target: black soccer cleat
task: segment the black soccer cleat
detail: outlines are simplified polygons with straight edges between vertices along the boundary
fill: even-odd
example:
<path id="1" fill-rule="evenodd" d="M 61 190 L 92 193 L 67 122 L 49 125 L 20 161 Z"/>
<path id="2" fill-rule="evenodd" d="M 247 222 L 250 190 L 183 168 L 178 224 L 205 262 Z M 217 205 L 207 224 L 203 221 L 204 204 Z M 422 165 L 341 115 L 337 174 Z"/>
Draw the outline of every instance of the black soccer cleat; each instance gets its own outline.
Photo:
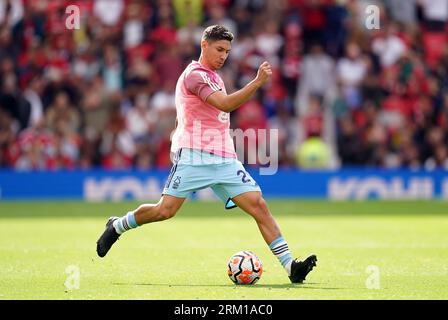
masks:
<path id="1" fill-rule="evenodd" d="M 291 265 L 291 274 L 289 277 L 291 282 L 294 283 L 302 283 L 305 279 L 307 275 L 316 265 L 317 258 L 316 255 L 311 255 L 303 261 L 299 261 L 298 259 L 293 260 L 292 264 Z"/>
<path id="2" fill-rule="evenodd" d="M 104 257 L 110 249 L 113 244 L 117 241 L 120 236 L 120 234 L 118 234 L 113 226 L 113 222 L 119 217 L 111 217 L 106 224 L 105 230 L 97 242 L 97 253 L 99 257 Z"/>

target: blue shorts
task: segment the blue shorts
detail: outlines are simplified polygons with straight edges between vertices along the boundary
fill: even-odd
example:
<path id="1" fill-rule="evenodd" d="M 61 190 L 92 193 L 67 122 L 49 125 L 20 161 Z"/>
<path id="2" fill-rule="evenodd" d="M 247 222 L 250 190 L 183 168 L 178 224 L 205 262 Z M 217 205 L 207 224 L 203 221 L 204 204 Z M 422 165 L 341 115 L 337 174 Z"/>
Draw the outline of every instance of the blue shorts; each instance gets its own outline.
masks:
<path id="1" fill-rule="evenodd" d="M 225 204 L 225 209 L 230 209 L 236 206 L 231 199 L 240 194 L 251 191 L 262 191 L 256 182 L 244 168 L 242 164 L 238 159 L 221 157 L 204 151 L 183 148 L 179 150 L 173 160 L 174 164 L 164 187 L 163 194 L 170 195 L 181 198 L 187 198 L 192 192 L 210 187 L 214 192 Z"/>

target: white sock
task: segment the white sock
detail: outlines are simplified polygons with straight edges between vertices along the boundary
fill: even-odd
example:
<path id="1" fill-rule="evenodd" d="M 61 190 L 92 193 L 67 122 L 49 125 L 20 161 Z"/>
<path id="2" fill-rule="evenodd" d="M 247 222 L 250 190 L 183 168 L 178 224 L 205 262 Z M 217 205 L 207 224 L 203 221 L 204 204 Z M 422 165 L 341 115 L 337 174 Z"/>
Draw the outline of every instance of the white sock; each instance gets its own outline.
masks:
<path id="1" fill-rule="evenodd" d="M 280 236 L 272 242 L 269 246 L 274 255 L 276 256 L 286 271 L 288 275 L 289 276 L 290 276 L 291 270 L 291 265 L 293 260 L 287 243 L 282 236 Z"/>
<path id="2" fill-rule="evenodd" d="M 124 216 L 115 220 L 113 223 L 113 225 L 115 229 L 118 234 L 121 234 L 131 229 L 137 228 L 138 226 L 135 219 L 134 212 L 132 211 L 130 212 L 129 212 Z"/>

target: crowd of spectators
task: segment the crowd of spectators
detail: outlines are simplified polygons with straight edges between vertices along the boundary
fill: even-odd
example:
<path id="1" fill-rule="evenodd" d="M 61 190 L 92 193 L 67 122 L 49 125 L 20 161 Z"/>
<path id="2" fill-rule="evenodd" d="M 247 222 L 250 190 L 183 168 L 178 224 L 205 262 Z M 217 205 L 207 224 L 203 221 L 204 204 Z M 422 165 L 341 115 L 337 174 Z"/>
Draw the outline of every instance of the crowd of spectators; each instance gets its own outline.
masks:
<path id="1" fill-rule="evenodd" d="M 232 128 L 278 129 L 279 165 L 284 166 L 316 167 L 369 166 L 392 168 L 448 168 L 448 0 L 202 0 L 0 0 L 0 168 L 13 168 L 17 170 L 50 170 L 101 167 L 107 169 L 170 168 L 170 136 L 175 125 L 174 89 L 178 77 L 186 65 L 199 58 L 202 30 L 211 24 L 223 24 L 235 34 L 230 57 L 221 72 L 229 93 L 243 86 L 254 77 L 261 62 L 267 59 L 273 67 L 272 81 L 251 100 L 231 115 Z M 67 20 L 71 12 L 65 12 L 68 5 L 77 5 L 80 15 L 79 26 L 71 28 Z M 379 18 L 367 8 L 375 4 Z M 379 20 L 379 28 L 368 24 L 373 19 Z"/>

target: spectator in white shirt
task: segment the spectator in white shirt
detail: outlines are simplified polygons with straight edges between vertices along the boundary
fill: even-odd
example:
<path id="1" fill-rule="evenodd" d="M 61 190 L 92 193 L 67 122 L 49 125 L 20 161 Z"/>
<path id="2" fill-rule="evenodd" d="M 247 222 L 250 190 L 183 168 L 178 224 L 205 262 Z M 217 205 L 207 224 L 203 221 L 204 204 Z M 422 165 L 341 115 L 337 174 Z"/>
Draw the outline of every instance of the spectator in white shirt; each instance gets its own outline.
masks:
<path id="1" fill-rule="evenodd" d="M 125 5 L 123 0 L 95 0 L 94 2 L 93 11 L 94 15 L 99 18 L 101 22 L 105 25 L 109 26 L 113 26 L 117 25 L 123 13 Z"/>
<path id="2" fill-rule="evenodd" d="M 324 50 L 321 44 L 314 44 L 311 48 L 310 53 L 304 56 L 302 65 L 301 66 L 301 78 L 300 78 L 298 91 L 296 99 L 296 107 L 298 114 L 302 114 L 307 111 L 308 99 L 310 94 L 320 95 L 320 96 L 324 97 L 324 104 L 329 101 L 331 101 L 331 96 L 335 87 L 335 68 L 334 61 Z"/>
<path id="3" fill-rule="evenodd" d="M 448 21 L 448 0 L 419 0 L 419 4 L 421 5 L 423 13 L 423 17 L 424 17 L 426 21 L 434 21 L 445 23 Z"/>
<path id="4" fill-rule="evenodd" d="M 0 0 L 0 25 L 6 24 L 11 27 L 13 27 L 19 22 L 23 19 L 24 13 L 24 9 L 22 0 Z"/>
<path id="5" fill-rule="evenodd" d="M 139 94 L 136 98 L 134 107 L 130 109 L 126 115 L 127 129 L 131 134 L 135 141 L 142 139 L 148 134 L 150 129 L 157 121 L 157 115 L 155 111 L 151 110 L 149 102 L 149 97 L 145 94 Z"/>
<path id="6" fill-rule="evenodd" d="M 372 50 L 375 54 L 379 56 L 382 67 L 387 68 L 391 66 L 397 62 L 406 52 L 406 46 L 404 42 L 397 36 L 397 29 L 396 24 L 392 23 L 387 26 L 385 33 L 381 36 L 373 40 L 372 45 Z"/>
<path id="7" fill-rule="evenodd" d="M 359 87 L 366 74 L 366 64 L 361 54 L 361 51 L 359 45 L 353 42 L 349 42 L 346 47 L 346 55 L 337 62 L 337 77 L 341 84 L 343 93 L 348 104 L 351 108 L 359 107 L 361 103 L 360 87 Z"/>

